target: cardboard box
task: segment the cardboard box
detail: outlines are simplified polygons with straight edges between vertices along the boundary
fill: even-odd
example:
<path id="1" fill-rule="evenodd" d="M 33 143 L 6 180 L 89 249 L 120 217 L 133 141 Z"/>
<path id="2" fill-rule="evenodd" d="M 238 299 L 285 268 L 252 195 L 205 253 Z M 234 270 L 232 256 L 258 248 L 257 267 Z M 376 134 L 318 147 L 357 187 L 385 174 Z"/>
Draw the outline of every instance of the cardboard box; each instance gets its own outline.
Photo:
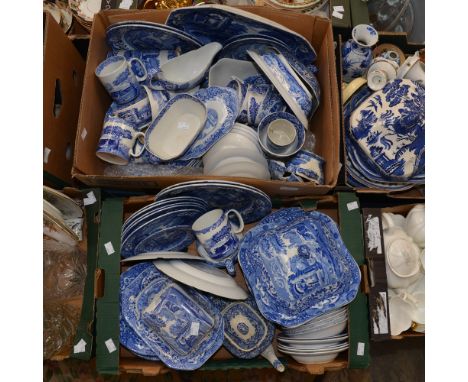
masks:
<path id="1" fill-rule="evenodd" d="M 125 269 L 120 262 L 120 237 L 122 224 L 131 214 L 154 201 L 154 196 L 142 196 L 123 199 L 108 199 L 103 202 L 101 219 L 100 236 L 98 249 L 100 276 L 96 281 L 102 291 L 102 297 L 97 300 L 96 331 L 96 363 L 97 371 L 102 374 L 134 373 L 152 376 L 168 372 L 170 369 L 161 362 L 151 362 L 137 357 L 119 345 L 119 319 L 120 315 L 119 292 L 120 272 Z M 354 302 L 349 305 L 349 317 L 350 350 L 339 354 L 337 359 L 329 363 L 314 365 L 303 365 L 277 352 L 286 367 L 314 374 L 323 374 L 324 372 L 346 368 L 358 368 L 367 367 L 369 363 L 369 347 L 367 315 L 367 297 L 360 292 L 355 306 Z M 339 223 L 343 238 L 352 255 L 364 259 L 361 236 L 349 235 L 345 238 L 344 231 L 352 232 L 351 226 L 362 229 L 359 209 L 348 208 L 347 205 L 354 205 L 357 200 L 354 195 L 349 199 L 343 198 L 339 201 L 332 195 L 319 200 L 303 200 L 299 203 L 289 200 L 283 206 L 299 205 L 306 209 L 314 208 L 326 214 Z M 222 346 L 200 370 L 223 370 L 233 368 L 267 368 L 272 366 L 261 357 L 249 360 L 236 359 Z M 241 270 L 237 263 L 236 268 L 236 279 L 241 286 L 247 288 Z M 118 350 L 110 352 L 106 344 L 110 339 Z M 112 243 L 113 252 L 110 256 L 104 246 Z M 189 248 L 189 252 L 197 254 L 193 243 Z M 246 231 L 256 223 L 246 226 Z"/>
<path id="2" fill-rule="evenodd" d="M 407 204 L 392 207 L 363 209 L 363 215 L 365 246 L 366 259 L 368 264 L 368 278 L 367 283 L 369 287 L 367 291 L 369 295 L 369 319 L 371 323 L 371 328 L 370 332 L 372 340 L 379 341 L 393 339 L 401 339 L 415 337 L 424 337 L 425 333 L 416 332 L 410 329 L 397 336 L 390 335 L 391 330 L 388 300 L 385 251 L 382 223 L 382 213 L 392 213 L 406 216 L 409 212 L 416 204 Z M 383 316 L 387 316 L 385 320 L 381 320 Z"/>
<path id="3" fill-rule="evenodd" d="M 73 346 L 83 340 L 86 344 L 84 352 L 75 353 L 73 348 L 64 348 L 59 353 L 54 355 L 51 359 L 55 361 L 59 361 L 71 357 L 86 360 L 90 359 L 94 351 L 94 340 L 95 306 L 96 297 L 95 288 L 95 274 L 97 263 L 97 248 L 99 227 L 100 207 L 100 191 L 97 189 L 78 190 L 73 188 L 65 188 L 63 191 L 66 195 L 74 199 L 83 199 L 87 197 L 92 193 L 93 198 L 90 203 L 84 206 L 84 217 L 83 224 L 82 239 L 79 243 L 79 247 L 86 257 L 87 261 L 87 271 L 83 294 L 72 298 L 60 300 L 60 303 L 73 308 L 81 310 L 79 321 L 73 342 Z"/>
<path id="4" fill-rule="evenodd" d="M 338 38 L 338 46 L 339 48 L 337 53 L 338 59 L 338 82 L 340 85 L 340 112 L 341 134 L 341 151 L 340 156 L 344 164 L 340 178 L 340 184 L 342 181 L 347 188 L 359 194 L 385 194 L 391 198 L 406 199 L 419 199 L 423 200 L 425 197 L 425 185 L 416 185 L 410 189 L 405 191 L 390 191 L 382 189 L 364 188 L 357 188 L 352 186 L 347 183 L 347 165 L 345 138 L 344 113 L 342 86 L 341 87 L 343 73 L 342 64 L 342 45 L 350 36 L 345 37 L 341 35 Z M 417 50 L 422 49 L 420 45 L 410 44 L 407 42 L 405 33 L 385 32 L 379 32 L 379 41 L 377 45 L 387 43 L 396 45 L 403 51 L 406 56 L 414 54 Z"/>
<path id="5" fill-rule="evenodd" d="M 44 18 L 43 95 L 43 139 L 44 161 L 43 167 L 44 177 L 44 184 L 54 187 L 62 188 L 66 185 L 70 185 L 72 180 L 71 173 L 76 132 L 85 68 L 85 62 L 79 53 L 60 27 L 49 13 L 45 11 Z"/>
<path id="6" fill-rule="evenodd" d="M 154 190 L 185 181 L 197 179 L 222 179 L 238 181 L 255 186 L 272 195 L 320 195 L 331 191 L 336 184 L 339 170 L 339 109 L 332 28 L 330 21 L 318 17 L 290 12 L 285 12 L 267 7 L 240 7 L 240 8 L 273 20 L 301 34 L 309 40 L 317 52 L 318 56 L 316 63 L 319 69 L 318 77 L 321 87 L 322 94 L 320 107 L 312 119 L 310 129 L 316 135 L 317 153 L 326 160 L 325 171 L 325 185 L 316 186 L 310 183 L 305 183 L 274 181 L 266 181 L 249 178 L 194 176 L 105 176 L 103 172 L 106 164 L 94 155 L 101 132 L 104 116 L 111 102 L 109 95 L 94 74 L 95 69 L 100 62 L 105 59 L 108 49 L 105 39 L 106 27 L 117 22 L 127 20 L 143 20 L 164 23 L 169 13 L 169 10 L 133 11 L 111 10 L 101 12 L 95 16 L 90 42 L 77 135 L 73 168 L 73 177 L 90 186 L 95 186 L 126 189 L 139 189 Z"/>

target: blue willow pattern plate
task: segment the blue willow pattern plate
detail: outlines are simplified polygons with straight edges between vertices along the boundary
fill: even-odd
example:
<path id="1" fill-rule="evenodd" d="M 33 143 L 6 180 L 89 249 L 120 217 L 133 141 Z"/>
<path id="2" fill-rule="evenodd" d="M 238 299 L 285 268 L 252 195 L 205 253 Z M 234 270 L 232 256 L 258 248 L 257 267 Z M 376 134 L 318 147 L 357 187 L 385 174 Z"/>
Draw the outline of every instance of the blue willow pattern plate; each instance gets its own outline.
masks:
<path id="1" fill-rule="evenodd" d="M 247 282 L 264 317 L 285 327 L 292 327 L 300 325 L 317 316 L 350 303 L 356 296 L 360 281 L 360 273 L 358 265 L 345 247 L 335 223 L 327 215 L 317 212 L 305 212 L 297 208 L 288 208 L 276 212 L 268 216 L 246 234 L 239 251 L 239 262 Z"/>
<path id="2" fill-rule="evenodd" d="M 207 109 L 207 120 L 203 128 L 193 143 L 186 152 L 178 159 L 183 160 L 188 160 L 202 157 L 213 145 L 230 131 L 234 125 L 238 112 L 238 101 L 236 92 L 233 89 L 220 87 L 211 87 L 198 90 L 193 96 L 204 103 Z"/>
<path id="3" fill-rule="evenodd" d="M 373 161 L 380 172 L 394 181 L 406 181 L 418 172 L 425 148 L 425 94 L 424 87 L 410 80 L 397 79 L 390 82 L 381 90 L 376 92 L 365 101 L 352 113 L 349 124 L 351 136 L 358 144 L 367 157 Z"/>
<path id="4" fill-rule="evenodd" d="M 200 367 L 222 345 L 223 337 L 223 322 L 218 310 L 214 307 L 206 297 L 194 289 L 182 287 L 171 279 L 159 273 L 154 276 L 147 275 L 133 281 L 122 296 L 122 309 L 126 320 L 136 333 L 140 336 L 165 364 L 174 369 L 187 370 L 193 370 Z M 144 286 L 143 280 L 152 280 Z"/>
<path id="5" fill-rule="evenodd" d="M 204 6 L 188 7 L 172 10 L 166 22 L 167 25 L 182 30 L 196 38 L 204 44 L 215 41 L 217 41 L 224 45 L 228 41 L 237 36 L 240 38 L 247 34 L 270 36 L 282 42 L 285 46 L 290 47 L 292 53 L 302 62 L 308 64 L 312 63 L 317 57 L 315 50 L 309 42 L 301 35 L 273 21 L 239 9 L 220 5 L 202 5 Z"/>
<path id="6" fill-rule="evenodd" d="M 156 196 L 156 200 L 162 200 L 176 196 L 191 196 L 204 199 L 208 204 L 210 209 L 220 208 L 225 210 L 232 209 L 239 211 L 243 219 L 246 224 L 260 220 L 271 212 L 272 204 L 270 197 L 262 191 L 254 187 L 236 182 L 217 180 L 202 180 L 198 181 L 190 181 L 176 184 L 160 191 Z"/>
<path id="7" fill-rule="evenodd" d="M 351 137 L 350 126 L 350 118 L 353 112 L 357 108 L 374 93 L 369 87 L 363 85 L 349 100 L 344 106 L 344 123 L 345 137 L 346 159 L 347 181 L 349 184 L 355 187 L 384 189 L 395 191 L 402 191 L 410 188 L 415 184 L 424 183 L 424 169 L 416 175 L 412 177 L 406 182 L 394 182 L 388 177 L 379 172 L 374 162 L 362 152 L 361 148 L 356 141 Z"/>
<path id="8" fill-rule="evenodd" d="M 153 361 L 158 361 L 159 359 L 156 354 L 138 335 L 130 326 L 125 319 L 122 312 L 122 307 L 120 310 L 120 343 L 130 351 L 142 358 Z M 155 267 L 151 262 L 143 262 L 133 266 L 121 274 L 120 279 L 120 296 L 122 294 L 129 284 L 135 280 L 142 272 Z"/>
<path id="9" fill-rule="evenodd" d="M 193 208 L 189 209 L 181 209 L 160 215 L 149 221 L 142 224 L 138 224 L 131 229 L 122 245 L 121 256 L 125 258 L 147 252 L 170 251 L 179 251 L 184 249 L 193 242 L 194 238 L 191 228 L 192 224 L 199 216 L 203 215 L 204 210 L 199 208 Z"/>
<path id="10" fill-rule="evenodd" d="M 131 21 L 125 21 L 113 24 L 108 27 L 106 31 L 107 44 L 112 51 L 129 50 L 176 50 L 184 53 L 201 47 L 203 45 L 197 39 L 177 29 L 171 27 L 167 25 L 150 22 L 133 20 Z"/>

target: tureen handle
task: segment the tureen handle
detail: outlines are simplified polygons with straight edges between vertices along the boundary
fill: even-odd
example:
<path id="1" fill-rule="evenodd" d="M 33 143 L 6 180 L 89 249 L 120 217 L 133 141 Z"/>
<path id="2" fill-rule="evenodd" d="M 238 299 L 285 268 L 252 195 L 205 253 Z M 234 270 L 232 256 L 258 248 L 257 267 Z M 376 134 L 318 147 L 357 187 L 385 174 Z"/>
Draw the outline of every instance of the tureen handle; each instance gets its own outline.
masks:
<path id="1" fill-rule="evenodd" d="M 276 370 L 280 372 L 284 372 L 285 371 L 285 367 L 277 357 L 271 344 L 260 354 L 271 363 Z"/>

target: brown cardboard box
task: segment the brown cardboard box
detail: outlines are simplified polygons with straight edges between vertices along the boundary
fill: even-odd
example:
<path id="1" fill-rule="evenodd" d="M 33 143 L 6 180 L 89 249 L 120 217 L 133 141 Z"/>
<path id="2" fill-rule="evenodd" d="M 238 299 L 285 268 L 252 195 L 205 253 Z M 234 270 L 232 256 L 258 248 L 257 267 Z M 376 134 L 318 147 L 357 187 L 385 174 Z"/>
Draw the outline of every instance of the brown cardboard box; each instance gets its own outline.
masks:
<path id="1" fill-rule="evenodd" d="M 369 213 L 371 213 L 373 218 L 378 220 L 379 226 L 380 252 L 379 256 L 373 257 L 369 246 L 366 247 L 367 258 L 368 264 L 375 260 L 373 265 L 369 266 L 369 270 L 367 283 L 370 287 L 367 292 L 372 296 L 374 285 L 377 292 L 387 293 L 387 286 L 385 266 L 385 251 L 381 215 L 383 213 L 392 213 L 406 216 L 409 212 L 416 204 L 408 204 L 404 205 L 400 205 L 378 209 L 369 209 L 363 212 L 365 216 Z M 381 334 L 375 333 L 372 337 L 373 340 L 401 339 L 415 337 L 424 337 L 426 333 L 419 333 L 410 329 L 397 336 L 391 336 L 389 332 Z M 374 298 L 370 298 L 370 311 L 374 310 Z M 385 289 L 378 288 L 379 284 L 385 286 Z M 365 224 L 364 235 L 368 235 Z M 386 310 L 390 309 L 385 301 Z M 373 277 L 371 277 L 371 272 L 373 272 Z M 378 283 L 380 279 L 382 282 Z M 390 324 L 388 319 L 388 325 Z"/>
<path id="2" fill-rule="evenodd" d="M 338 53 L 338 68 L 339 74 L 338 81 L 340 85 L 340 113 L 341 135 L 341 153 L 344 164 L 343 174 L 344 172 L 344 183 L 354 191 L 359 194 L 385 194 L 392 198 L 403 199 L 424 199 L 425 197 L 424 185 L 418 185 L 406 191 L 390 191 L 381 189 L 365 188 L 356 188 L 349 185 L 346 180 L 347 178 L 345 137 L 344 116 L 344 112 L 341 83 L 343 70 L 342 69 L 342 46 L 346 40 L 340 35 L 338 39 L 339 46 Z M 422 49 L 422 45 L 408 44 L 406 39 L 406 35 L 402 33 L 388 32 L 379 32 L 379 41 L 377 45 L 385 43 L 396 45 L 402 49 L 406 56 L 410 54 L 414 54 L 418 49 Z"/>
<path id="3" fill-rule="evenodd" d="M 321 104 L 311 123 L 310 129 L 316 136 L 317 153 L 325 158 L 325 185 L 318 186 L 308 183 L 296 183 L 277 181 L 267 181 L 245 178 L 210 177 L 206 176 L 104 176 L 103 172 L 106 164 L 95 156 L 95 152 L 101 131 L 104 115 L 110 104 L 111 100 L 104 88 L 94 74 L 95 68 L 106 56 L 108 49 L 105 39 L 106 27 L 116 22 L 133 19 L 164 23 L 169 13 L 169 10 L 147 11 L 129 11 L 115 10 L 103 11 L 95 16 L 90 42 L 77 135 L 73 168 L 73 176 L 87 185 L 110 187 L 124 189 L 159 189 L 180 182 L 197 179 L 224 179 L 238 181 L 258 187 L 271 195 L 317 195 L 324 194 L 332 190 L 336 184 L 339 170 L 339 106 L 337 89 L 333 39 L 331 23 L 327 20 L 312 16 L 281 11 L 267 7 L 239 7 L 253 13 L 273 20 L 301 34 L 311 42 L 317 52 L 318 79 L 320 83 L 322 93 Z"/>
<path id="4" fill-rule="evenodd" d="M 44 179 L 46 183 L 51 184 L 55 180 L 70 184 L 72 179 L 71 174 L 72 162 L 83 80 L 85 69 L 85 63 L 79 53 L 50 14 L 45 12 L 44 38 L 43 101 L 43 119 Z"/>
<path id="5" fill-rule="evenodd" d="M 142 374 L 148 376 L 153 376 L 169 372 L 171 370 L 161 362 L 147 361 L 134 355 L 122 346 L 119 347 L 119 355 L 110 354 L 101 343 L 100 339 L 115 338 L 113 332 L 105 330 L 117 324 L 111 321 L 112 314 L 108 312 L 101 312 L 98 304 L 96 335 L 97 339 L 96 354 L 96 361 L 98 372 L 103 372 L 101 364 L 110 369 L 110 364 L 122 373 Z M 243 360 L 235 358 L 222 346 L 201 369 L 220 370 L 234 368 L 261 368 L 272 367 L 267 361 L 260 357 L 250 360 Z M 120 240 L 121 224 L 138 210 L 154 202 L 154 195 L 152 195 L 125 198 L 123 205 L 121 220 L 117 223 L 114 219 L 118 216 L 113 216 L 114 227 L 110 228 L 114 231 L 112 235 L 106 236 L 106 240 L 111 240 L 114 249 L 119 253 L 120 244 L 115 241 Z M 322 374 L 327 371 L 339 370 L 348 367 L 348 351 L 340 353 L 335 360 L 323 364 L 309 365 L 300 364 L 276 350 L 277 356 L 287 360 L 287 367 L 312 374 Z M 97 288 L 103 290 L 102 296 L 116 295 L 118 300 L 118 284 L 119 274 L 116 275 L 116 281 L 110 281 L 109 277 L 115 277 L 111 265 L 108 269 L 103 269 L 97 275 L 102 276 L 106 273 L 106 277 L 96 277 Z M 335 196 L 327 196 L 317 201 L 317 210 L 330 216 L 334 221 L 339 222 L 339 214 L 337 200 Z M 247 288 L 242 272 L 237 263 L 235 280 L 245 289 Z M 120 263 L 120 273 L 126 269 L 135 263 Z M 197 255 L 195 245 L 193 244 L 188 247 L 188 252 Z M 283 205 L 283 207 L 298 205 L 290 199 Z M 257 224 L 253 223 L 245 226 L 245 232 Z M 109 257 L 105 251 L 98 256 L 104 256 L 107 261 Z M 106 224 L 104 213 L 102 215 L 101 224 Z M 276 349 L 276 340 L 272 344 Z M 103 307 L 103 311 L 111 305 Z M 118 320 L 119 314 L 113 319 Z M 100 320 L 105 320 L 101 326 Z M 105 348 L 101 353 L 100 347 Z M 106 331 L 101 336 L 101 331 Z M 114 340 L 118 340 L 118 334 Z"/>

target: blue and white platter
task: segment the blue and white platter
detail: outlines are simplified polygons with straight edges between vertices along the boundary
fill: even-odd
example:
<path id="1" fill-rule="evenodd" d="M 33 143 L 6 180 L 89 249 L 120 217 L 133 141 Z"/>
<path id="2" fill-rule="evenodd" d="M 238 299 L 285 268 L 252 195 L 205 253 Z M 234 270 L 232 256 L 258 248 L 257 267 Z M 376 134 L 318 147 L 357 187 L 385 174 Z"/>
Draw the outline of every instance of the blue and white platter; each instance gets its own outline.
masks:
<path id="1" fill-rule="evenodd" d="M 235 209 L 240 212 L 246 224 L 260 220 L 271 212 L 272 204 L 270 197 L 262 191 L 252 186 L 239 183 L 219 180 L 199 180 L 179 183 L 161 190 L 156 196 L 157 201 L 178 196 L 191 196 L 204 199 L 208 204 L 210 209 L 220 208 L 226 210 L 231 209 Z"/>
<path id="2" fill-rule="evenodd" d="M 125 320 L 134 331 L 165 364 L 172 368 L 182 370 L 193 370 L 199 368 L 223 343 L 223 321 L 218 310 L 205 296 L 193 289 L 183 287 L 161 273 L 153 265 L 137 276 L 124 290 L 121 295 L 121 307 Z"/>
<path id="3" fill-rule="evenodd" d="M 350 117 L 349 126 L 351 136 L 358 144 L 364 154 L 373 162 L 380 173 L 394 181 L 406 181 L 419 172 L 425 148 L 425 91 L 424 87 L 410 80 L 402 79 L 397 79 L 390 82 L 381 90 L 374 93 L 354 110 Z"/>
<path id="4" fill-rule="evenodd" d="M 183 250 L 194 241 L 194 237 L 191 228 L 194 221 L 205 212 L 202 208 L 188 208 L 186 209 L 180 209 L 165 213 L 155 217 L 153 219 L 142 224 L 138 224 L 130 229 L 125 239 L 122 243 L 121 256 L 125 258 L 148 252 L 165 251 L 178 251 Z"/>
<path id="5" fill-rule="evenodd" d="M 234 125 L 239 109 L 237 94 L 233 89 L 222 87 L 210 87 L 198 90 L 193 96 L 204 103 L 207 109 L 207 118 L 206 123 L 194 142 L 179 160 L 189 160 L 202 157 L 213 145 L 230 131 Z"/>
<path id="6" fill-rule="evenodd" d="M 106 37 L 109 48 L 114 51 L 127 50 L 176 50 L 181 53 L 184 53 L 201 47 L 202 45 L 196 38 L 170 26 L 151 22 L 131 20 L 116 23 L 109 26 L 106 31 Z"/>
<path id="7" fill-rule="evenodd" d="M 282 42 L 285 46 L 290 47 L 291 51 L 301 62 L 308 64 L 314 62 L 317 56 L 315 51 L 311 44 L 301 35 L 271 20 L 256 15 L 252 13 L 228 6 L 210 4 L 193 7 L 186 7 L 172 10 L 166 22 L 167 25 L 181 30 L 196 38 L 204 44 L 215 41 L 217 41 L 224 45 L 228 41 L 237 36 L 241 37 L 247 34 L 258 34 L 266 36 L 270 36 Z"/>
<path id="8" fill-rule="evenodd" d="M 360 273 L 358 265 L 345 247 L 335 223 L 326 215 L 316 211 L 306 212 L 298 208 L 287 208 L 273 213 L 264 219 L 246 234 L 239 249 L 239 263 L 243 271 L 245 278 L 263 316 L 269 320 L 285 327 L 293 327 L 298 326 L 322 314 L 345 305 L 354 299 L 358 291 L 360 280 Z"/>
<path id="9" fill-rule="evenodd" d="M 156 354 L 138 335 L 130 326 L 125 319 L 121 308 L 120 317 L 120 344 L 122 345 L 135 354 L 142 358 L 153 361 L 158 361 L 159 359 Z M 144 271 L 155 267 L 150 261 L 145 263 L 140 263 L 133 266 L 121 274 L 120 279 L 120 293 L 121 295 L 128 285 L 132 282 Z"/>
<path id="10" fill-rule="evenodd" d="M 255 34 L 253 35 L 248 35 L 236 36 L 232 39 L 227 41 L 220 52 L 218 54 L 218 59 L 227 58 L 240 60 L 251 61 L 251 59 L 247 53 L 247 50 L 258 50 L 268 48 L 275 48 L 281 52 L 289 52 L 289 48 L 281 41 L 269 36 L 264 36 Z"/>

